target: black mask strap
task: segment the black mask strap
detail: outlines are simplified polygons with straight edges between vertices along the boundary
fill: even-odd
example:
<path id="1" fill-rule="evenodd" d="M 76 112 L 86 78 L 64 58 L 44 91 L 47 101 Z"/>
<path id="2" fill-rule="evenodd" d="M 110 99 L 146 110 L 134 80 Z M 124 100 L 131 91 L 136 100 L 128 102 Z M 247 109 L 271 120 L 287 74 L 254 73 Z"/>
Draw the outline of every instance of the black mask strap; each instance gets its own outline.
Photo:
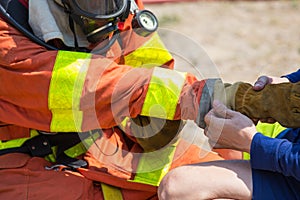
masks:
<path id="1" fill-rule="evenodd" d="M 74 42 L 75 51 L 78 51 L 79 47 L 77 37 L 75 32 L 75 28 L 74 21 L 71 16 L 71 13 L 69 8 L 65 1 L 66 0 L 63 0 L 62 3 L 63 4 L 65 13 L 67 13 L 69 17 L 69 26 L 73 34 Z"/>
<path id="2" fill-rule="evenodd" d="M 74 40 L 74 46 L 76 51 L 79 49 L 77 37 L 75 31 L 75 27 L 74 22 L 70 14 L 69 15 L 69 25 L 71 30 L 73 34 Z"/>

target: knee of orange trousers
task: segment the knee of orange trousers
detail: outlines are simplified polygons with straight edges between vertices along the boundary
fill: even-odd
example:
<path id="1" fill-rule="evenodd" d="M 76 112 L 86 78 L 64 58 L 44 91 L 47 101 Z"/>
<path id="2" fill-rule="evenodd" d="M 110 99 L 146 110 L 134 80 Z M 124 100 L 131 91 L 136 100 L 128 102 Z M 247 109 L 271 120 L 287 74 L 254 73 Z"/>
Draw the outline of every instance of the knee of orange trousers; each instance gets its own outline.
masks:
<path id="1" fill-rule="evenodd" d="M 8 154 L 0 156 L 0 175 L 1 179 L 0 186 L 0 199 L 13 199 L 17 200 L 26 199 L 62 199 L 66 200 L 81 199 L 93 199 L 97 196 L 101 200 L 101 195 L 95 189 L 92 181 L 87 179 L 77 172 L 65 171 L 60 171 L 46 170 L 45 167 L 52 165 L 42 158 L 32 157 L 25 154 L 15 153 L 13 154 Z"/>
<path id="2" fill-rule="evenodd" d="M 243 159 L 243 153 L 240 151 L 238 151 L 230 149 L 213 149 L 213 151 L 217 153 L 223 158 L 226 160 L 239 159 Z"/>

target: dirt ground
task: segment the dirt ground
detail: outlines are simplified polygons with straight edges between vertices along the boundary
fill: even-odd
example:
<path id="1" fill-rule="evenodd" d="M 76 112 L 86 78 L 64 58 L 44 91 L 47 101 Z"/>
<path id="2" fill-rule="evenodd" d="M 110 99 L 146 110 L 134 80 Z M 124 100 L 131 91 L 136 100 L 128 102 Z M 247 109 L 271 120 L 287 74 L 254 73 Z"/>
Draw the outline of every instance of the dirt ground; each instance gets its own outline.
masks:
<path id="1" fill-rule="evenodd" d="M 253 83 L 259 75 L 266 75 L 278 76 L 292 72 L 300 68 L 300 1 L 291 0 L 289 1 L 200 1 L 178 3 L 145 4 L 146 8 L 152 11 L 157 16 L 161 28 L 175 31 L 163 40 L 165 40 L 183 50 L 183 51 L 176 54 L 184 54 L 187 60 L 193 60 L 190 62 L 198 65 L 213 72 L 212 74 L 217 74 L 226 82 L 232 82 L 241 80 Z M 205 58 L 198 55 L 202 54 L 206 52 L 214 66 L 210 66 L 205 60 L 204 64 L 200 64 Z"/>

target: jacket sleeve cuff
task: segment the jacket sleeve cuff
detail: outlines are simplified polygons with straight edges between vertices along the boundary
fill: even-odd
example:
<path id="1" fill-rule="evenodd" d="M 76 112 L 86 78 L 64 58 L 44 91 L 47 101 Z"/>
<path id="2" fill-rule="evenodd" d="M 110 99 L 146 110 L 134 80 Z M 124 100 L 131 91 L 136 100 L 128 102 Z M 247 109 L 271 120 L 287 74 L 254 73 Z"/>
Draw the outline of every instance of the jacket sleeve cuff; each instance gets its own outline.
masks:
<path id="1" fill-rule="evenodd" d="M 282 76 L 283 77 L 284 77 L 288 78 L 290 82 L 295 83 L 300 81 L 300 68 L 299 70 L 290 74 Z"/>

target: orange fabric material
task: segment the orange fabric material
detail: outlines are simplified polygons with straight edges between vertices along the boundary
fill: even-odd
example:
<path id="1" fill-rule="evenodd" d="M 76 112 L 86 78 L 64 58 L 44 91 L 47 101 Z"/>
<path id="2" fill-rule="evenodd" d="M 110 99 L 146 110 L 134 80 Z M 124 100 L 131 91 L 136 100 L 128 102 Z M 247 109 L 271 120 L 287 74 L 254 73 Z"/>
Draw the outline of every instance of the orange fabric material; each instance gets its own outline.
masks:
<path id="1" fill-rule="evenodd" d="M 4 21 L 0 19 L 0 70 L 1 82 L 6 84 L 0 84 L 0 91 L 1 95 L 0 102 L 0 121 L 10 124 L 46 131 L 50 131 L 50 126 L 52 115 L 48 108 L 48 93 L 52 72 L 56 57 L 58 51 L 50 51 L 34 43 Z M 149 83 L 152 73 L 152 69 L 134 69 L 129 66 L 122 65 L 118 48 L 113 48 L 117 53 L 112 52 L 110 59 L 110 64 L 107 64 L 109 60 L 105 59 L 101 56 L 94 55 L 88 71 L 81 99 L 81 109 L 84 115 L 83 124 L 83 131 L 99 128 L 109 128 L 116 125 L 122 117 L 127 116 L 136 117 L 141 111 Z M 187 79 L 175 114 L 176 118 L 195 119 L 196 113 L 198 109 L 198 105 L 197 99 L 202 90 L 201 86 L 197 88 L 192 86 L 196 81 L 195 76 L 189 75 Z M 135 34 L 130 34 L 131 30 L 127 33 L 122 33 L 125 48 L 124 50 L 125 54 L 130 52 L 140 45 L 143 40 Z M 172 60 L 163 67 L 172 68 L 174 64 Z M 120 61 L 120 63 L 112 62 L 111 61 Z M 115 100 L 113 105 L 111 99 Z"/>
<path id="2" fill-rule="evenodd" d="M 44 168 L 51 165 L 42 158 L 32 158 L 25 154 L 9 154 L 7 155 L 0 156 L 0 175 L 1 179 L 0 184 L 0 199 L 7 199 L 22 200 L 26 199 L 35 200 L 46 199 L 44 200 L 62 199 L 66 200 L 83 199 L 93 200 L 96 196 L 99 200 L 103 199 L 102 194 L 94 188 L 92 181 L 85 178 L 78 173 L 66 171 L 49 171 Z"/>
<path id="3" fill-rule="evenodd" d="M 181 119 L 188 120 L 186 119 L 195 120 L 197 117 L 198 112 L 199 108 L 199 105 L 202 93 L 202 91 L 206 81 L 204 80 L 197 81 L 196 77 L 190 74 L 187 74 L 186 80 L 181 92 L 180 99 L 176 108 L 174 119 Z"/>
<path id="4" fill-rule="evenodd" d="M 15 124 L 20 126 L 32 128 L 49 132 L 52 115 L 48 108 L 48 91 L 54 64 L 57 52 L 48 50 L 34 43 L 5 22 L 0 19 L 0 71 L 1 81 L 0 90 L 1 95 L 0 104 L 0 121 L 10 124 Z M 93 57 L 86 79 L 81 101 L 81 108 L 84 113 L 83 126 L 83 130 L 89 130 L 101 127 L 104 128 L 115 126 L 116 122 L 112 116 L 135 116 L 140 113 L 152 73 L 152 69 L 134 69 L 128 66 L 120 65 L 98 56 Z M 122 97 L 118 96 L 114 96 L 122 100 L 114 105 L 111 104 L 113 92 L 123 94 Z M 110 110 L 113 105 L 116 111 Z M 130 73 L 130 78 L 127 77 Z"/>
<path id="5" fill-rule="evenodd" d="M 49 51 L 42 47 L 34 43 L 5 22 L 0 19 L 0 71 L 1 81 L 0 90 L 1 95 L 0 104 L 0 121 L 10 124 L 15 124 L 20 126 L 33 128 L 39 130 L 50 131 L 51 113 L 48 109 L 48 91 L 57 51 Z M 108 60 L 104 59 L 100 56 L 94 56 L 89 69 L 82 96 L 81 108 L 84 114 L 83 130 L 99 128 L 100 115 L 101 117 L 101 127 L 111 127 L 117 124 L 112 118 L 111 103 L 113 88 L 123 76 L 131 71 L 132 77 L 130 84 L 123 79 L 121 91 L 125 90 L 126 96 L 131 98 L 131 103 L 133 107 L 138 108 L 132 110 L 132 115 L 136 115 L 140 112 L 143 99 L 147 90 L 147 83 L 150 79 L 152 70 L 142 69 L 133 69 L 127 66 L 117 64 L 112 62 L 108 65 Z M 131 94 L 126 92 L 132 88 L 133 81 L 139 87 L 137 91 L 132 90 Z M 129 107 L 127 102 L 126 102 L 122 109 Z M 135 102 L 139 102 L 139 105 L 135 106 Z M 142 78 L 137 76 L 143 74 Z M 137 97 L 141 99 L 133 99 Z M 95 114 L 98 118 L 94 118 Z"/>
<path id="6" fill-rule="evenodd" d="M 45 166 L 52 165 L 41 158 L 32 158 L 23 154 L 9 154 L 0 156 L 0 199 L 99 199 L 103 199 L 100 188 L 93 185 L 92 180 L 104 182 L 121 187 L 124 199 L 145 199 L 149 198 L 156 199 L 156 187 L 143 184 L 126 182 L 134 177 L 132 172 L 136 169 L 138 161 L 138 153 L 143 151 L 138 145 L 128 139 L 121 130 L 106 129 L 102 138 L 93 146 L 85 157 L 89 163 L 89 169 L 80 169 L 81 174 L 65 171 L 45 171 Z M 48 91 L 56 56 L 58 51 L 50 51 L 34 43 L 4 21 L 0 19 L 0 75 L 1 79 L 0 90 L 0 122 L 46 131 L 50 131 L 51 113 L 48 108 Z M 84 116 L 82 125 L 83 131 L 98 128 L 110 128 L 121 122 L 124 116 L 136 117 L 141 111 L 152 73 L 152 69 L 135 69 L 123 65 L 119 49 L 114 47 L 114 52 L 110 52 L 109 60 L 100 56 L 94 55 L 87 73 L 81 98 L 80 106 Z M 198 110 L 198 106 L 203 84 L 192 75 L 188 75 L 182 91 L 175 115 L 177 119 L 195 119 Z M 221 158 L 214 154 L 208 153 L 203 159 L 191 152 L 202 152 L 194 146 L 189 146 L 182 155 L 177 152 L 172 168 L 181 165 Z M 125 47 L 124 51 L 126 55 L 142 44 L 142 40 L 136 34 L 122 34 Z M 23 137 L 27 134 L 19 132 L 17 134 L 11 133 L 5 138 L 16 138 Z M 173 68 L 173 59 L 163 67 Z M 126 30 L 130 30 L 130 23 L 125 23 Z M 98 145 L 103 149 L 105 154 L 99 150 Z M 113 153 L 115 157 L 109 156 Z"/>
<path id="7" fill-rule="evenodd" d="M 150 185 L 133 182 L 129 182 L 125 179 L 120 178 L 116 176 L 111 175 L 104 172 L 92 170 L 93 169 L 86 169 L 82 168 L 78 170 L 87 178 L 91 180 L 96 181 L 124 189 L 139 191 L 155 194 L 156 193 L 157 187 L 152 186 Z"/>
<path id="8" fill-rule="evenodd" d="M 218 154 L 219 153 L 213 152 L 209 152 L 202 149 L 195 145 L 189 143 L 183 140 L 181 140 L 177 147 L 174 157 L 171 167 L 171 169 L 173 169 L 180 166 L 190 164 L 205 162 L 216 160 L 223 160 L 225 159 Z"/>
<path id="9" fill-rule="evenodd" d="M 212 150 L 216 152 L 220 155 L 226 160 L 237 159 L 243 159 L 243 152 L 230 149 L 214 149 Z"/>
<path id="10" fill-rule="evenodd" d="M 35 44 L 6 23 L 0 19 L 0 74 L 1 80 L 0 91 L 1 95 L 0 102 L 1 106 L 0 111 L 0 121 L 10 124 L 18 125 L 24 127 L 29 127 L 34 124 L 35 129 L 47 129 L 48 126 L 51 119 L 51 114 L 48 109 L 48 91 L 52 70 L 57 52 L 51 51 L 47 51 L 42 47 Z"/>
<path id="11" fill-rule="evenodd" d="M 121 130 L 114 128 L 115 132 L 111 130 L 104 130 L 103 137 L 98 139 L 94 145 L 90 148 L 88 153 L 84 157 L 89 163 L 89 169 L 79 169 L 80 173 L 87 178 L 96 181 L 101 182 L 118 187 L 122 189 L 123 195 L 127 192 L 129 194 L 134 191 L 140 191 L 135 195 L 140 195 L 138 199 L 148 199 L 144 197 L 156 196 L 157 187 L 145 184 L 130 182 L 134 177 L 139 159 L 141 155 L 142 149 L 135 143 L 129 146 L 130 142 L 124 140 Z M 204 151 L 204 150 L 183 140 L 181 140 L 177 146 L 171 168 L 172 169 L 183 165 L 196 163 L 217 160 L 224 160 L 218 153 Z M 132 197 L 127 199 L 133 199 Z"/>
<path id="12" fill-rule="evenodd" d="M 138 162 L 139 153 L 142 153 L 142 149 L 138 144 L 133 142 L 124 136 L 124 134 L 119 128 L 114 128 L 114 132 L 112 129 L 103 130 L 103 136 L 95 141 L 95 143 L 90 147 L 88 151 L 85 155 L 84 159 L 88 161 L 90 170 L 95 171 L 104 172 L 126 180 L 131 179 L 133 175 L 132 172 L 137 168 Z"/>
<path id="13" fill-rule="evenodd" d="M 26 138 L 30 137 L 30 130 L 27 128 L 11 125 L 2 125 L 4 126 L 0 126 L 0 139 L 1 141 L 5 141 L 18 138 Z"/>
<path id="14" fill-rule="evenodd" d="M 70 200 L 78 199 L 87 200 L 104 200 L 100 184 L 93 184 L 93 180 L 99 179 L 99 173 L 94 178 L 90 172 L 87 177 L 82 176 L 80 173 L 68 171 L 60 171 L 46 170 L 45 166 L 51 166 L 51 164 L 41 158 L 32 158 L 26 154 L 14 153 L 16 154 L 11 154 L 0 156 L 0 174 L 1 178 L 0 187 L 0 199 L 25 200 L 23 199 L 38 200 L 42 199 L 49 200 L 57 199 Z M 156 191 L 155 189 L 145 190 L 137 184 L 133 184 L 136 188 L 125 189 L 121 187 L 122 194 L 124 200 L 141 199 L 146 199 L 157 200 Z M 116 182 L 115 186 L 119 185 L 124 183 L 124 179 L 119 179 L 120 183 Z M 85 170 L 87 169 L 81 169 L 82 174 L 86 175 Z M 109 175 L 103 173 L 104 178 Z"/>

